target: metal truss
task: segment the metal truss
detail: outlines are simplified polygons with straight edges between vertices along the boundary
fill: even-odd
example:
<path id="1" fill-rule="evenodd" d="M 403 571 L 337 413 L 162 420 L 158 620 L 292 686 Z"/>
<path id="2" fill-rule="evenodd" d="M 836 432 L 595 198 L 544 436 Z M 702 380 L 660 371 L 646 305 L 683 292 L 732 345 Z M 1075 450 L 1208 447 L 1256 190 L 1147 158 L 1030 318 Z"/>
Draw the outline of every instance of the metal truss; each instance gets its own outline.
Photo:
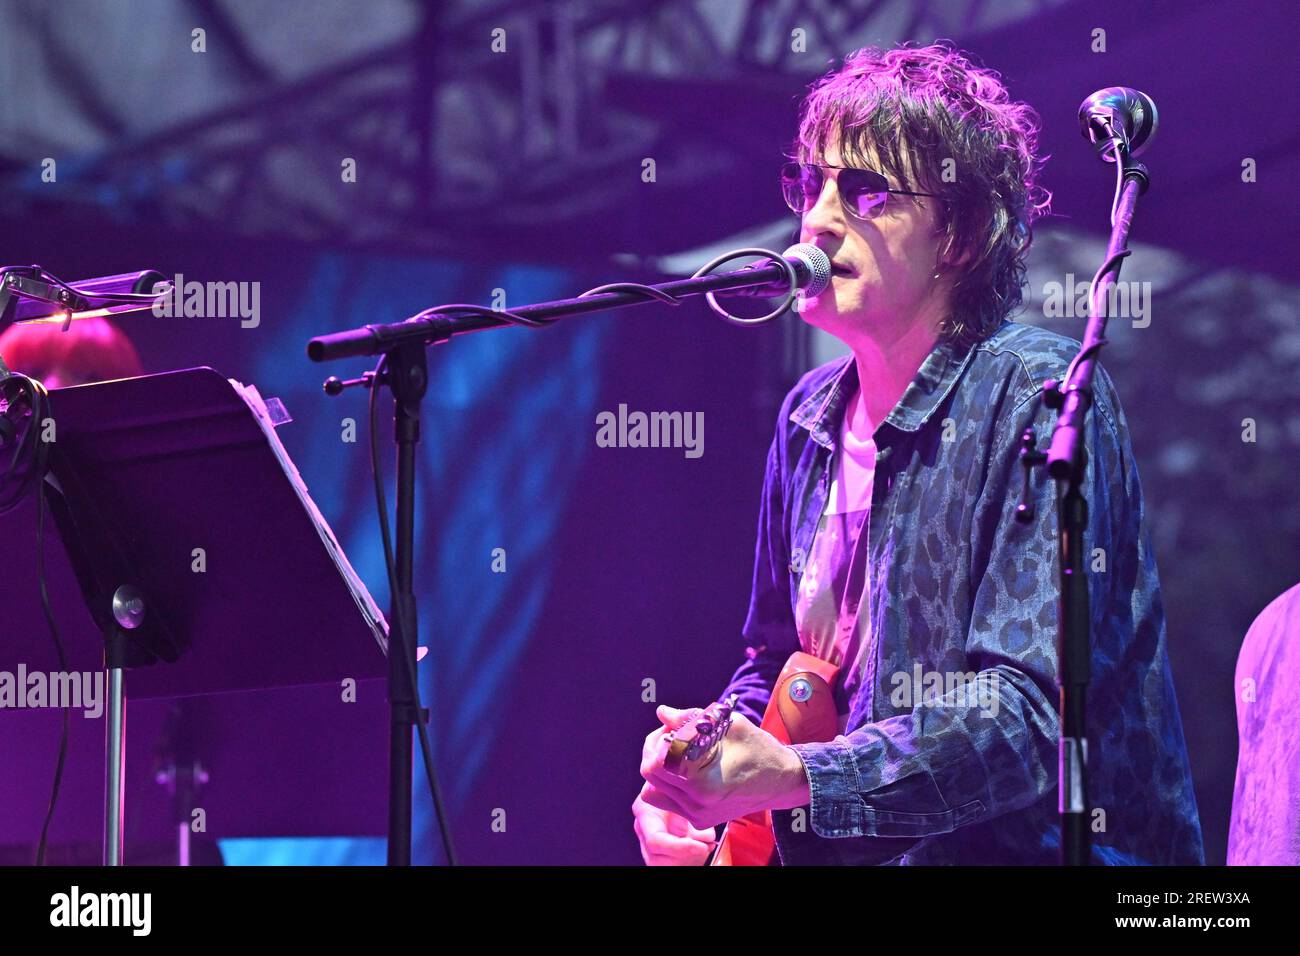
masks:
<path id="1" fill-rule="evenodd" d="M 539 259 L 563 251 L 690 245 L 708 235 L 680 236 L 687 227 L 720 235 L 781 209 L 774 193 L 764 207 L 717 208 L 715 224 L 699 224 L 699 210 L 724 202 L 718 184 L 778 153 L 793 128 L 794 102 L 803 85 L 856 45 L 981 31 L 1006 20 L 1007 4 L 902 0 L 660 0 L 637 4 L 603 0 L 421 3 L 416 28 L 403 40 L 285 82 L 248 36 L 235 2 L 190 0 L 196 18 L 220 39 L 232 85 L 257 91 L 234 105 L 203 111 L 183 123 L 134 138 L 113 115 L 112 75 L 89 103 L 104 131 L 104 150 L 79 160 L 60 197 L 183 228 L 219 227 L 243 233 L 388 249 L 471 252 L 476 247 Z M 1019 5 L 1018 17 L 1053 4 L 1041 0 Z M 344 182 L 343 163 L 355 161 L 356 182 Z M 73 74 L 72 81 L 91 89 L 95 77 Z M 643 177 L 647 158 L 654 161 L 654 184 Z"/>

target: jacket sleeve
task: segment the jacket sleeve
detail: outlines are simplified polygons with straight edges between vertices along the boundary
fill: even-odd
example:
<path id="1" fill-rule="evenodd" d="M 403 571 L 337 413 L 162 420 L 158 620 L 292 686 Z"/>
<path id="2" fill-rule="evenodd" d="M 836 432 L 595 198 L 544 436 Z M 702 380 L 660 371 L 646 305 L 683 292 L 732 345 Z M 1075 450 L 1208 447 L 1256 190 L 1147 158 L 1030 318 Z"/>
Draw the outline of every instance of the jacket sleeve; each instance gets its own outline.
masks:
<path id="1" fill-rule="evenodd" d="M 830 742 L 795 746 L 805 765 L 811 790 L 810 825 L 817 836 L 926 838 L 1027 807 L 1056 788 L 1059 723 L 1056 704 L 1058 538 L 1055 484 L 1042 467 L 1034 470 L 1031 488 L 1036 517 L 1027 525 L 1014 520 L 1024 475 L 1018 456 L 1020 434 L 1035 426 L 1039 449 L 1045 449 L 1057 414 L 1046 407 L 1037 386 L 1008 389 L 994 426 L 983 484 L 968 485 L 955 476 L 959 494 L 972 494 L 970 572 L 971 611 L 963 661 L 951 661 L 966 678 L 930 691 L 940 702 L 910 699 L 911 709 L 861 727 Z M 1088 461 L 1083 489 L 1090 508 L 1084 548 L 1111 547 L 1108 514 L 1114 492 L 1097 476 L 1113 474 L 1120 450 L 1111 417 L 1096 405 L 1089 412 L 1085 433 Z M 1089 571 L 1090 599 L 1094 629 L 1109 598 L 1109 583 Z M 893 689 L 890 675 L 877 681 L 877 693 L 888 695 Z"/>

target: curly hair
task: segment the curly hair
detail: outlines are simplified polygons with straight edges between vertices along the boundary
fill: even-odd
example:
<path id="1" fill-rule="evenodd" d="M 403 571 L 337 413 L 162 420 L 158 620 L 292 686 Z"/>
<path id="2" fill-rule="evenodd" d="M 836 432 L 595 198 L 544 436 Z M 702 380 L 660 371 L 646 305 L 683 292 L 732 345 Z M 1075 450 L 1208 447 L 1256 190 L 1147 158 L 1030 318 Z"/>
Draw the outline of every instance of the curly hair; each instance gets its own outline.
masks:
<path id="1" fill-rule="evenodd" d="M 965 348 L 988 336 L 1022 303 L 1026 253 L 1032 241 L 1032 221 L 1049 211 L 1051 194 L 1038 184 L 1043 161 L 1037 155 L 1038 115 L 1028 104 L 1012 101 L 998 73 L 974 65 L 968 56 L 944 40 L 926 47 L 865 48 L 848 55 L 843 64 L 813 83 L 800 108 L 799 131 L 789 157 L 799 161 L 819 160 L 832 140 L 839 143 L 843 163 L 879 169 L 901 188 L 939 193 L 944 200 L 937 203 L 940 232 L 945 236 L 940 255 L 954 265 L 952 309 L 940 326 L 940 337 Z"/>

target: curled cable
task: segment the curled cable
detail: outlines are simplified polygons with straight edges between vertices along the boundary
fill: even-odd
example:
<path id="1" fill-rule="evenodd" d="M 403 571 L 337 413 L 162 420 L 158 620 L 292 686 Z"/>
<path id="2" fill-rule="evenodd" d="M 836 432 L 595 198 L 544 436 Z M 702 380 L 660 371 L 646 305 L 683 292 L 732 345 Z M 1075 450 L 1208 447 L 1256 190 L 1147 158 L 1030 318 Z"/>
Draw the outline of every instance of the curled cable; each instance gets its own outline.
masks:
<path id="1" fill-rule="evenodd" d="M 713 292 L 706 293 L 705 298 L 711 309 L 724 320 L 739 326 L 753 326 L 765 323 L 782 315 L 793 303 L 798 292 L 798 278 L 792 266 L 778 253 L 759 247 L 749 247 L 721 254 L 708 262 L 690 277 L 699 278 L 709 274 L 719 266 L 734 259 L 750 256 L 761 256 L 780 264 L 785 271 L 789 285 L 785 298 L 777 308 L 764 315 L 748 319 L 733 315 L 719 305 Z M 533 318 L 503 309 L 496 309 L 473 304 L 448 304 L 427 309 L 412 317 L 411 321 L 420 321 L 441 313 L 454 313 L 480 315 L 497 318 L 511 324 L 529 328 L 540 328 L 552 325 L 559 320 Z M 632 282 L 616 282 L 599 286 L 581 293 L 578 298 L 613 292 L 635 293 L 673 307 L 681 305 L 685 299 L 648 285 Z"/>

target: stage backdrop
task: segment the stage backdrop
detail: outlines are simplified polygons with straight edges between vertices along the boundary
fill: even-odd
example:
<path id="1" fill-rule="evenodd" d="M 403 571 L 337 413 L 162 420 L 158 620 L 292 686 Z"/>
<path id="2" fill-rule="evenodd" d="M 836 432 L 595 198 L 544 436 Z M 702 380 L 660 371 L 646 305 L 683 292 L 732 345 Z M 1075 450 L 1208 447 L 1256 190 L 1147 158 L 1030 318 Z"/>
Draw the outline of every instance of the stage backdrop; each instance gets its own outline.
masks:
<path id="1" fill-rule="evenodd" d="M 1004 74 L 1012 93 L 1039 109 L 1054 213 L 1038 230 L 1023 318 L 1078 336 L 1084 323 L 1054 308 L 1101 260 L 1113 178 L 1078 135 L 1076 107 L 1093 90 L 1122 82 L 1152 94 L 1163 124 L 1145 159 L 1153 171 L 1122 277 L 1145 294 L 1145 314 L 1113 321 L 1103 361 L 1116 381 L 1131 425 L 1168 613 L 1170 650 L 1210 863 L 1224 861 L 1236 749 L 1232 665 L 1245 630 L 1266 603 L 1300 579 L 1300 509 L 1291 488 L 1300 453 L 1296 235 L 1300 146 L 1287 105 L 1296 98 L 1290 4 L 1152 3 L 1027 3 L 687 1 L 655 5 L 460 3 L 331 0 L 280 9 L 241 0 L 115 4 L 12 2 L 0 10 L 0 220 L 4 263 L 41 263 L 68 280 L 152 267 L 190 281 L 258 283 L 258 318 L 123 318 L 150 372 L 206 364 L 283 399 L 294 420 L 278 431 L 363 579 L 387 607 L 370 476 L 363 393 L 326 398 L 323 376 L 360 374 L 364 362 L 314 367 L 303 352 L 310 335 L 403 317 L 445 301 L 508 305 L 578 293 L 602 282 L 688 273 L 719 249 L 790 238 L 774 178 L 806 84 L 856 47 L 949 38 Z M 795 319 L 754 331 L 723 325 L 698 302 L 675 309 L 653 305 L 547 329 L 483 332 L 434 348 L 420 452 L 418 595 L 431 735 L 463 860 L 482 863 L 636 863 L 629 806 L 638 787 L 637 756 L 657 702 L 688 706 L 710 700 L 740 660 L 762 465 L 783 391 L 828 349 L 801 339 Z M 264 692 L 197 704 L 189 715 L 209 747 L 208 832 L 235 862 L 363 862 L 381 859 L 387 734 L 381 687 L 371 684 L 344 710 L 335 688 Z M 0 714 L 0 842 L 23 856 L 37 840 L 58 750 L 58 714 Z M 100 809 L 102 721 L 77 718 L 52 838 L 61 849 L 95 855 Z M 130 843 L 166 852 L 167 801 L 151 772 L 170 707 L 136 701 L 129 722 Z M 596 416 L 620 410 L 704 415 L 703 451 L 598 447 Z M 35 595 L 1 587 L 0 640 L 44 641 Z M 417 861 L 441 858 L 420 767 L 416 767 Z M 69 639 L 93 640 L 84 611 L 65 594 L 55 611 Z M 5 538 L 15 561 L 29 560 L 34 543 L 27 532 Z M 391 464 L 388 403 L 379 427 L 386 466 Z M 67 574 L 50 539 L 53 577 Z"/>

